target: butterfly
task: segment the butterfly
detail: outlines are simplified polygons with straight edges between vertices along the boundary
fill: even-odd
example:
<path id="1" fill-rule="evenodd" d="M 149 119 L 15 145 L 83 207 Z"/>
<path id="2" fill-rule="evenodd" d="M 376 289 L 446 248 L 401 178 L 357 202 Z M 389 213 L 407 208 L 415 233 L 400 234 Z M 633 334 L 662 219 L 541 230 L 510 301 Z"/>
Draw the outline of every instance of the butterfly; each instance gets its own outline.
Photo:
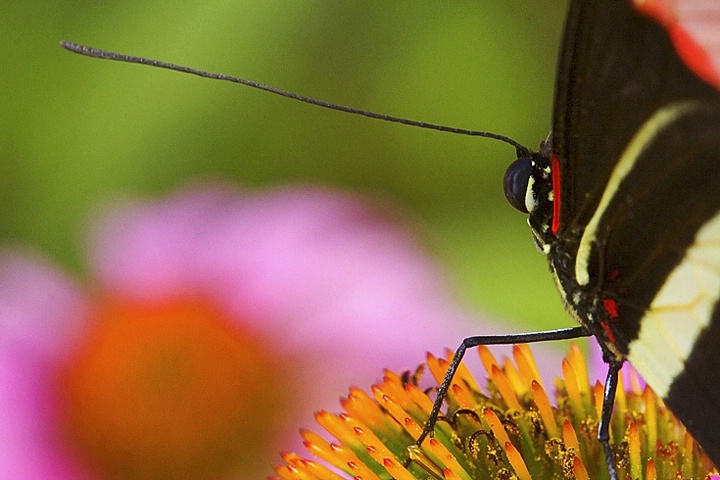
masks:
<path id="1" fill-rule="evenodd" d="M 628 360 L 675 413 L 716 464 L 720 464 L 720 230 L 720 37 L 716 23 L 720 21 L 720 0 L 571 0 L 559 57 L 552 131 L 537 153 L 502 135 L 451 128 L 383 115 L 324 102 L 238 78 L 62 42 L 63 47 L 90 56 L 167 68 L 206 77 L 232 81 L 328 108 L 421 127 L 492 138 L 514 145 L 518 154 L 503 178 L 506 199 L 527 217 L 536 246 L 545 255 L 568 312 L 580 325 L 563 329 L 523 334 L 467 337 L 457 349 L 419 443 L 432 432 L 455 371 L 467 349 L 479 345 L 531 342 L 595 336 L 609 366 L 598 436 L 605 451 L 611 478 L 618 478 L 608 432 L 619 369 Z"/>
<path id="2" fill-rule="evenodd" d="M 576 0 L 570 6 L 558 66 L 552 132 L 537 152 L 518 147 L 518 158 L 508 169 L 503 183 L 510 204 L 527 215 L 537 248 L 545 254 L 567 310 L 580 326 L 566 329 L 507 336 L 466 338 L 454 357 L 461 357 L 467 348 L 480 345 L 561 339 L 595 336 L 609 365 L 599 437 L 604 447 L 612 478 L 617 478 L 608 431 L 620 366 L 628 360 L 674 412 L 717 465 L 720 461 L 720 236 L 720 41 L 714 22 L 720 21 L 720 2 Z M 443 398 L 451 381 L 452 367 L 437 396 Z"/>

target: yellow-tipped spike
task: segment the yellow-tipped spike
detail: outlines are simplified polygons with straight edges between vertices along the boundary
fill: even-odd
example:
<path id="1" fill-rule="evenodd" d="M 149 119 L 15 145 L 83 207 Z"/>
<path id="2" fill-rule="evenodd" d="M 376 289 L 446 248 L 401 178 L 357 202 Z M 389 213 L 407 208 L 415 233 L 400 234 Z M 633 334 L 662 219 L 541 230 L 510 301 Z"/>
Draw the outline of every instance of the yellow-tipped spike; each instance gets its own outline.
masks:
<path id="1" fill-rule="evenodd" d="M 512 443 L 506 442 L 504 445 L 505 452 L 507 456 L 508 460 L 512 466 L 519 480 L 533 480 L 522 457 L 520 453 Z"/>
<path id="2" fill-rule="evenodd" d="M 589 393 L 589 387 L 590 383 L 585 360 L 580 347 L 575 343 L 571 343 L 568 358 L 573 367 L 574 372 L 577 379 L 577 382 L 581 393 L 585 394 Z"/>
<path id="3" fill-rule="evenodd" d="M 380 462 L 382 458 L 394 458 L 394 454 L 390 451 L 374 433 L 365 427 L 355 427 L 354 430 L 357 437 L 367 448 L 371 456 Z"/>
<path id="4" fill-rule="evenodd" d="M 381 480 L 364 462 L 358 461 L 347 462 L 352 473 L 355 478 L 360 478 L 364 480 Z"/>
<path id="5" fill-rule="evenodd" d="M 526 384 L 525 379 L 523 379 L 519 371 L 511 361 L 511 360 L 506 358 L 504 364 L 503 369 L 504 373 L 517 397 L 520 397 L 526 393 L 530 388 L 529 384 Z"/>
<path id="6" fill-rule="evenodd" d="M 505 429 L 496 413 L 492 410 L 488 408 L 483 408 L 483 415 L 500 445 L 504 445 L 506 443 L 510 443 L 510 440 Z"/>
<path id="7" fill-rule="evenodd" d="M 304 441 L 305 447 L 315 456 L 340 469 L 346 469 L 348 461 L 355 459 L 354 455 L 344 456 L 343 453 L 348 451 L 345 449 L 341 450 L 339 455 L 337 451 L 332 445 L 319 435 L 313 432 L 306 430 L 301 430 L 301 435 Z"/>
<path id="8" fill-rule="evenodd" d="M 537 381 L 533 380 L 532 385 L 532 390 L 534 399 L 544 425 L 550 438 L 559 436 L 557 425 L 553 411 L 548 398 L 542 386 Z"/>
<path id="9" fill-rule="evenodd" d="M 538 369 L 530 348 L 527 344 L 521 344 L 513 346 L 513 357 L 522 375 L 527 380 L 527 389 L 531 388 L 532 381 L 537 382 L 540 386 L 544 388 Z"/>
<path id="10" fill-rule="evenodd" d="M 657 406 L 655 402 L 655 395 L 649 387 L 646 387 L 642 393 L 642 397 L 645 404 L 645 422 L 646 444 L 646 451 L 653 457 L 655 453 L 655 448 L 657 441 Z"/>
<path id="11" fill-rule="evenodd" d="M 398 480 L 417 480 L 415 476 L 410 473 L 402 464 L 393 459 L 389 458 L 384 458 L 381 463 L 383 466 L 392 477 L 393 479 Z"/>
<path id="12" fill-rule="evenodd" d="M 578 379 L 572 364 L 567 358 L 562 361 L 562 369 L 566 390 L 573 409 L 583 417 L 585 414 L 581 397 L 580 388 L 578 384 Z"/>
<path id="13" fill-rule="evenodd" d="M 625 388 L 625 384 L 623 372 L 621 369 L 618 376 L 618 383 L 614 402 L 615 410 L 618 411 L 622 411 L 627 410 L 627 398 Z"/>
<path id="14" fill-rule="evenodd" d="M 282 466 L 275 467 L 275 470 L 282 479 L 291 480 L 316 480 L 306 472 L 300 470 L 296 467 L 289 465 L 284 465 Z"/>
<path id="15" fill-rule="evenodd" d="M 428 353 L 426 357 L 426 363 L 430 372 L 437 383 L 440 384 L 444 377 L 448 365 L 446 361 Z M 441 361 L 444 362 L 445 367 L 443 368 L 441 365 Z"/>
<path id="16" fill-rule="evenodd" d="M 475 402 L 472 396 L 468 390 L 459 384 L 453 384 L 450 390 L 454 399 L 457 403 L 460 408 L 464 408 L 471 409 L 475 406 Z"/>
<path id="17" fill-rule="evenodd" d="M 576 456 L 580 457 L 581 452 L 577 435 L 573 426 L 571 422 L 567 418 L 563 423 L 562 434 L 564 442 L 567 448 L 573 448 Z"/>
<path id="18" fill-rule="evenodd" d="M 629 456 L 630 474 L 632 478 L 641 478 L 642 473 L 641 454 L 641 449 L 638 429 L 635 422 L 631 422 L 628 429 L 628 438 Z"/>
<path id="19" fill-rule="evenodd" d="M 471 478 L 471 476 L 466 472 L 457 459 L 442 443 L 432 438 L 429 443 L 431 452 L 435 455 L 444 466 L 444 467 L 452 470 L 454 474 L 462 476 L 466 478 Z"/>
<path id="20" fill-rule="evenodd" d="M 432 400 L 421 390 L 415 385 L 406 385 L 405 388 L 407 394 L 411 401 L 420 408 L 421 411 L 427 415 L 432 410 L 433 404 Z"/>
<path id="21" fill-rule="evenodd" d="M 580 458 L 576 456 L 573 461 L 573 472 L 575 476 L 575 480 L 590 480 L 590 478 L 584 464 Z"/>
<path id="22" fill-rule="evenodd" d="M 351 388 L 350 392 L 346 398 L 341 399 L 341 405 L 345 411 L 360 418 L 362 416 L 369 417 L 370 420 L 376 421 L 382 418 L 382 412 L 367 394 L 362 390 L 355 388 Z"/>
<path id="23" fill-rule="evenodd" d="M 448 468 L 443 471 L 444 479 L 447 480 L 462 480 L 462 479 L 458 474 L 451 470 L 451 469 Z"/>
<path id="24" fill-rule="evenodd" d="M 520 409 L 521 407 L 515 392 L 507 378 L 502 371 L 496 364 L 491 367 L 491 378 L 509 409 Z"/>
<path id="25" fill-rule="evenodd" d="M 464 383 L 471 389 L 477 391 L 481 390 L 476 381 L 474 376 L 469 369 L 465 363 L 460 363 L 456 371 L 455 376 L 456 383 Z M 449 363 L 454 357 L 454 352 L 448 352 L 447 357 Z"/>
<path id="26" fill-rule="evenodd" d="M 655 463 L 653 459 L 649 459 L 647 464 L 645 480 L 657 480 L 657 474 L 656 470 Z"/>
<path id="27" fill-rule="evenodd" d="M 498 364 L 494 357 L 490 351 L 486 346 L 479 346 L 478 349 L 478 354 L 485 369 L 488 375 L 491 376 L 493 366 L 498 366 Z"/>
<path id="28" fill-rule="evenodd" d="M 339 440 L 344 443 L 352 444 L 357 441 L 347 421 L 345 421 L 338 416 L 323 410 L 316 412 L 315 417 L 316 421 L 326 430 Z"/>
<path id="29" fill-rule="evenodd" d="M 287 462 L 291 466 L 295 467 L 299 470 L 307 472 L 313 478 L 320 480 L 342 480 L 342 477 L 333 472 L 323 465 L 313 461 L 305 459 L 294 453 L 287 453 L 282 455 L 283 460 Z"/>
<path id="30" fill-rule="evenodd" d="M 407 394 L 406 387 L 405 389 L 400 380 L 396 380 L 386 376 L 380 385 L 375 385 L 372 390 L 374 398 L 378 400 L 378 389 L 382 395 L 386 395 L 392 397 L 397 404 L 406 409 L 418 412 L 415 404 Z"/>

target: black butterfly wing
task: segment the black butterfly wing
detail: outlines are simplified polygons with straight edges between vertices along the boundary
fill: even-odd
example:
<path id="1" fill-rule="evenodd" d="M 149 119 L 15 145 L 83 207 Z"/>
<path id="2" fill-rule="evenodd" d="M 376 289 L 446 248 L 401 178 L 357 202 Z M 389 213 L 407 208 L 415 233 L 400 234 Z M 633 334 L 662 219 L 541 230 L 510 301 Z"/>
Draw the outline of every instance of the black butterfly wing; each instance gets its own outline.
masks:
<path id="1" fill-rule="evenodd" d="M 558 69 L 553 122 L 553 152 L 561 161 L 563 198 L 560 226 L 561 230 L 586 225 L 593 214 L 613 166 L 633 136 L 650 116 L 664 105 L 685 98 L 717 98 L 717 91 L 698 79 L 678 57 L 666 31 L 655 21 L 637 12 L 630 1 L 609 1 L 588 0 L 571 2 Z"/>
<path id="2" fill-rule="evenodd" d="M 572 312 L 596 333 L 605 350 L 619 357 L 628 358 L 701 443 L 717 464 L 720 459 L 720 326 L 720 92 L 696 76 L 680 58 L 666 29 L 653 19 L 636 11 L 631 1 L 572 1 L 559 66 L 553 127 L 552 150 L 555 179 L 556 223 L 548 257 Z"/>

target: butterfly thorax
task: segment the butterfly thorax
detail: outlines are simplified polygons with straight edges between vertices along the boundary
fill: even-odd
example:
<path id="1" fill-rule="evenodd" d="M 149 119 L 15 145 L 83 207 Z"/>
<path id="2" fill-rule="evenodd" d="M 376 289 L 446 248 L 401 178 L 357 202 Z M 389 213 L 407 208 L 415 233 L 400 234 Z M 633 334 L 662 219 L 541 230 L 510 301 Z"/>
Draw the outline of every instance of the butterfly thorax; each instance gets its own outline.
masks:
<path id="1" fill-rule="evenodd" d="M 547 244 L 546 255 L 557 288 L 561 295 L 565 308 L 576 321 L 594 335 L 598 340 L 606 361 L 619 361 L 625 358 L 627 351 L 627 341 L 615 326 L 620 320 L 617 307 L 612 292 L 606 291 L 602 285 L 580 285 L 575 276 L 576 253 L 581 235 L 577 234 L 566 235 L 561 239 L 555 238 Z"/>
<path id="2" fill-rule="evenodd" d="M 604 291 L 604 284 L 582 284 L 575 278 L 577 255 L 583 233 L 581 229 L 564 231 L 562 237 L 553 231 L 553 219 L 557 197 L 553 187 L 550 136 L 547 141 L 541 142 L 540 151 L 518 155 L 518 159 L 506 170 L 504 185 L 506 198 L 515 208 L 528 215 L 528 220 L 536 246 L 548 259 L 549 266 L 566 309 L 576 321 L 597 337 L 603 347 L 606 360 L 619 360 L 624 358 L 627 343 L 612 325 L 618 321 L 617 309 L 611 292 Z"/>

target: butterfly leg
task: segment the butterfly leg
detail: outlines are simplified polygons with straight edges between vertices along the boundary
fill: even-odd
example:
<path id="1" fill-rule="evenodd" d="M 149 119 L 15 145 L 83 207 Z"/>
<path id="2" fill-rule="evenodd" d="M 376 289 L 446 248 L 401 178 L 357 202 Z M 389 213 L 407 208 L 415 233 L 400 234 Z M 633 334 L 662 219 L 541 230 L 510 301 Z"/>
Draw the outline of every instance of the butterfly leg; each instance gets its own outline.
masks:
<path id="1" fill-rule="evenodd" d="M 518 334 L 475 336 L 465 338 L 457 349 L 438 391 L 432 410 L 421 434 L 416 441 L 416 445 L 421 445 L 425 438 L 433 432 L 445 397 L 448 391 L 458 367 L 467 349 L 483 345 L 506 345 L 511 344 L 573 339 L 592 335 L 588 330 L 581 326 L 562 329 Z"/>
<path id="2" fill-rule="evenodd" d="M 609 363 L 603 398 L 603 403 L 598 434 L 598 439 L 603 447 L 609 472 L 610 480 L 618 480 L 618 475 L 614 456 L 609 442 L 610 438 L 609 431 L 611 418 L 618 381 L 618 374 L 623 364 L 623 361 L 614 361 Z"/>

